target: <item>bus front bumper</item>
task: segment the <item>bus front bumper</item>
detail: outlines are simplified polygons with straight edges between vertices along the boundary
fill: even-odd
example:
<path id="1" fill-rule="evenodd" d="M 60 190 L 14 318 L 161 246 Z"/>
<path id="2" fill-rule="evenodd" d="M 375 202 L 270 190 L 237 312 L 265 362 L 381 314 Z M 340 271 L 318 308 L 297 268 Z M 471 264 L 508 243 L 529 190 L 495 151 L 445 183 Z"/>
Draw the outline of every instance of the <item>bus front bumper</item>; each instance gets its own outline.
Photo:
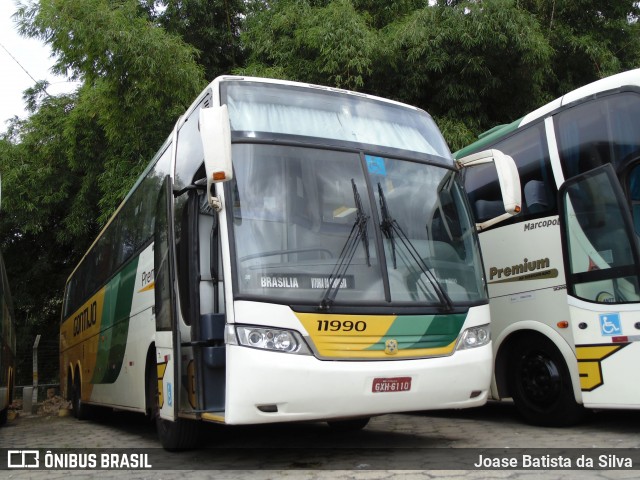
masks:
<path id="1" fill-rule="evenodd" d="M 467 350 L 455 351 L 453 355 L 435 358 L 387 361 L 323 361 L 314 357 L 265 351 L 239 346 L 227 346 L 226 398 L 225 424 L 250 424 L 295 421 L 326 420 L 391 413 L 440 409 L 456 409 L 480 406 L 487 401 L 492 371 L 492 348 L 490 344 Z"/>

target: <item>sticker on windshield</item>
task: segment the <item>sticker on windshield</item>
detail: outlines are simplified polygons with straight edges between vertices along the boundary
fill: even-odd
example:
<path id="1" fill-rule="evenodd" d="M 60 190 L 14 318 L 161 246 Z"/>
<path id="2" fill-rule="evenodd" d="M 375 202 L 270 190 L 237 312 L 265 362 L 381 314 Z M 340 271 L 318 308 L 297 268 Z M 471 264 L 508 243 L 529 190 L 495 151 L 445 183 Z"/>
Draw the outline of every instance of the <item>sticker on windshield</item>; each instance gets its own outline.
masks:
<path id="1" fill-rule="evenodd" d="M 384 160 L 382 157 L 373 156 L 369 155 L 365 155 L 366 165 L 367 163 L 367 168 L 370 174 L 375 175 L 379 175 L 386 176 L 386 168 Z"/>
<path id="2" fill-rule="evenodd" d="M 296 275 L 275 273 L 270 275 L 261 275 L 254 277 L 245 277 L 245 286 L 249 288 L 276 289 L 325 289 L 329 288 L 331 281 L 330 277 L 316 274 L 298 274 Z M 353 275 L 345 275 L 338 282 L 334 278 L 335 286 L 341 289 L 355 289 L 355 280 Z"/>

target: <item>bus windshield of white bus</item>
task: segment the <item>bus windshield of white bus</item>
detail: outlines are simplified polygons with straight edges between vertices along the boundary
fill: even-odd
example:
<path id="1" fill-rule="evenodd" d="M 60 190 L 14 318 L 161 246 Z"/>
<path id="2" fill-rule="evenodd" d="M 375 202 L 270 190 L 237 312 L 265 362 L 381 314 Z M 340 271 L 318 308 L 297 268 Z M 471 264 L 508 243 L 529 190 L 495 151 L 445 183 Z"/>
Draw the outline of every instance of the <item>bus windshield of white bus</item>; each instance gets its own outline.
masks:
<path id="1" fill-rule="evenodd" d="M 239 293 L 320 302 L 329 286 L 335 264 L 344 264 L 345 273 L 339 280 L 338 300 L 375 302 L 425 302 L 433 304 L 446 303 L 446 297 L 455 302 L 473 302 L 485 299 L 473 222 L 468 216 L 461 190 L 452 170 L 415 162 L 364 155 L 365 168 L 358 153 L 299 147 L 255 144 L 234 145 L 233 222 Z M 397 229 L 386 228 L 385 220 L 395 222 Z M 386 215 L 381 210 L 381 199 L 387 203 Z M 384 255 L 378 248 L 380 241 L 384 246 Z"/>
<path id="2" fill-rule="evenodd" d="M 329 306 L 337 304 L 434 306 L 439 309 L 484 302 L 487 295 L 482 281 L 479 251 L 473 223 L 446 145 L 429 116 L 420 110 L 404 108 L 392 103 L 306 90 L 293 95 L 280 85 L 268 99 L 263 90 L 237 92 L 242 101 L 232 98 L 233 88 L 227 90 L 232 130 L 245 132 L 240 141 L 236 135 L 233 146 L 234 178 L 230 185 L 237 289 L 239 297 L 251 298 L 258 297 L 295 304 Z M 300 104 L 299 115 L 280 117 L 278 102 L 291 102 Z M 389 149 L 405 152 L 405 156 L 388 154 Z M 334 142 L 329 145 L 320 142 L 328 137 Z M 298 135 L 296 143 L 285 135 Z"/>

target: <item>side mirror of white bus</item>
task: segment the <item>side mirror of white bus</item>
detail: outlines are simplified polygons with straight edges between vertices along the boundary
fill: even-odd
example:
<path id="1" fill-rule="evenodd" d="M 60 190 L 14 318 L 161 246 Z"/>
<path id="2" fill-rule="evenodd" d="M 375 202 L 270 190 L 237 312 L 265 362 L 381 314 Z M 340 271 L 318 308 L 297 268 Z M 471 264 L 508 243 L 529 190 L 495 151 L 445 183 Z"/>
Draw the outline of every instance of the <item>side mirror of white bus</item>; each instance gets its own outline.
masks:
<path id="1" fill-rule="evenodd" d="M 489 163 L 493 163 L 495 166 L 502 196 L 502 206 L 505 212 L 476 224 L 476 228 L 480 231 L 507 219 L 517 214 L 521 211 L 521 187 L 519 174 L 513 158 L 498 150 L 492 149 L 470 155 L 458 160 L 458 162 L 461 168 L 470 168 Z"/>
<path id="2" fill-rule="evenodd" d="M 208 196 L 211 197 L 211 184 L 232 180 L 233 176 L 231 149 L 231 140 L 230 123 L 227 105 L 223 105 L 219 107 L 201 108 L 199 115 L 199 124 L 200 134 L 203 146 L 204 161 L 207 180 L 207 188 Z"/>

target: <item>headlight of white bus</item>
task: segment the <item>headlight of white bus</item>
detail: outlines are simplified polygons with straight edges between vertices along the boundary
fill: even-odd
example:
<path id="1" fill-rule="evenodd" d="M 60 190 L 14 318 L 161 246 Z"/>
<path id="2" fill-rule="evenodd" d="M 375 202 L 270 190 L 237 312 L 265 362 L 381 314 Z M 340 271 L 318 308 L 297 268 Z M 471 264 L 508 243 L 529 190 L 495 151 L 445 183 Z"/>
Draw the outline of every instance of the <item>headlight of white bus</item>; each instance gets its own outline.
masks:
<path id="1" fill-rule="evenodd" d="M 227 332 L 227 343 L 232 344 L 273 351 L 305 355 L 312 354 L 302 337 L 298 332 L 291 330 L 252 326 L 238 326 L 228 325 Z"/>
<path id="2" fill-rule="evenodd" d="M 480 326 L 472 327 L 465 330 L 462 335 L 456 349 L 459 350 L 474 348 L 486 345 L 490 342 L 491 338 L 490 331 L 490 324 L 486 324 Z"/>

